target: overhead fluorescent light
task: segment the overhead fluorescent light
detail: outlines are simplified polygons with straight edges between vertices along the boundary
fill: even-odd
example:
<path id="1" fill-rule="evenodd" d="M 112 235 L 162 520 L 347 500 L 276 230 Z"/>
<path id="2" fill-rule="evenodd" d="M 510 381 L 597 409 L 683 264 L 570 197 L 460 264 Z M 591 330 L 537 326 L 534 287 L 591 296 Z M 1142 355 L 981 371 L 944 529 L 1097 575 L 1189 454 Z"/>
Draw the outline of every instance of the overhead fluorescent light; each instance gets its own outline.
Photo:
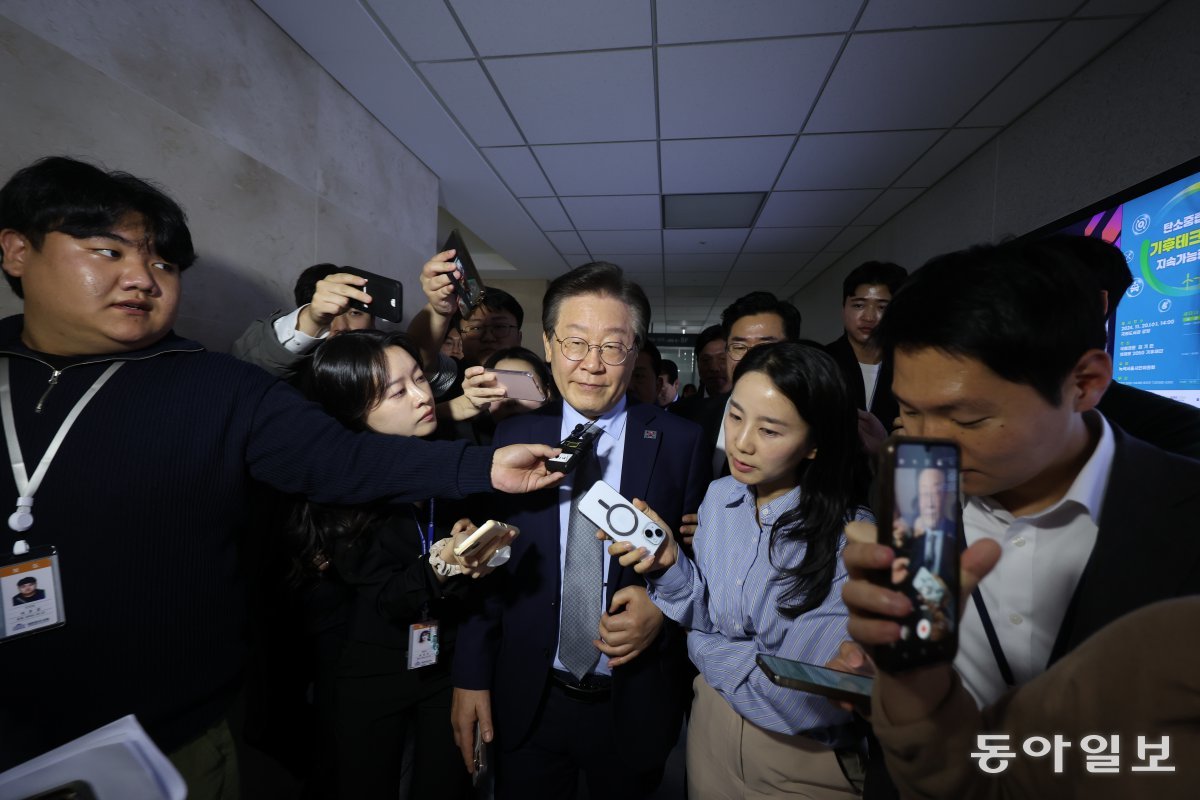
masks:
<path id="1" fill-rule="evenodd" d="M 663 228 L 668 229 L 751 228 L 766 198 L 766 192 L 749 192 L 744 193 L 692 194 L 671 194 L 663 196 Z"/>

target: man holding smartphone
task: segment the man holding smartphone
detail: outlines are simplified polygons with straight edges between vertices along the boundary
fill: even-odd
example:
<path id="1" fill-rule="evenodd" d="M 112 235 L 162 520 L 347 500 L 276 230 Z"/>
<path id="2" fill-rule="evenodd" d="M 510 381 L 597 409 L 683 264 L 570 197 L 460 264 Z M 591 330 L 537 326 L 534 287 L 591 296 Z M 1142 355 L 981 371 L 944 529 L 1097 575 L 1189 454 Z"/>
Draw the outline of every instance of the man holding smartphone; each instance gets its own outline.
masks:
<path id="1" fill-rule="evenodd" d="M 1116 617 L 1158 600 L 1200 592 L 1200 539 L 1190 534 L 1200 513 L 1200 462 L 1171 455 L 1125 434 L 1094 409 L 1111 380 L 1112 362 L 1104 347 L 1103 307 L 1097 287 L 1070 247 L 1051 241 L 978 247 L 934 259 L 913 276 L 892 302 L 878 330 L 881 345 L 895 357 L 894 389 L 906 434 L 951 439 L 961 447 L 967 563 L 1003 554 L 971 602 L 966 602 L 955 669 L 978 704 L 989 705 L 1010 688 L 1027 683 Z M 866 647 L 895 642 L 901 633 L 897 619 L 910 611 L 908 600 L 866 578 L 892 564 L 892 548 L 858 541 L 845 548 L 844 559 L 852 578 L 844 591 L 853 638 Z M 830 667 L 870 671 L 865 652 L 848 642 Z"/>

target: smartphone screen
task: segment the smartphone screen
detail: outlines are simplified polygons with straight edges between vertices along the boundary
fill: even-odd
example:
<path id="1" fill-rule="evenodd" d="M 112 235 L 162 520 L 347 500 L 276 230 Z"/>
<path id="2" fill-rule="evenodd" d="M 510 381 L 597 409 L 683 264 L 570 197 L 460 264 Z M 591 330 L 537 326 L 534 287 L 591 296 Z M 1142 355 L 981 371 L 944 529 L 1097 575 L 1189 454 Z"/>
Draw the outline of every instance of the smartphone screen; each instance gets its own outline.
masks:
<path id="1" fill-rule="evenodd" d="M 875 659 L 880 668 L 895 671 L 953 659 L 957 649 L 959 609 L 959 556 L 963 543 L 959 447 L 950 441 L 896 437 L 885 442 L 883 467 L 879 473 L 880 501 L 876 510 L 879 541 L 892 547 L 896 555 L 890 570 L 877 578 L 885 585 L 908 596 L 914 611 L 901 621 L 901 640 L 891 645 L 876 648 Z"/>
<path id="2" fill-rule="evenodd" d="M 757 657 L 758 663 L 768 677 L 776 684 L 841 700 L 869 702 L 874 679 L 869 677 L 827 668 L 817 665 L 760 653 Z"/>

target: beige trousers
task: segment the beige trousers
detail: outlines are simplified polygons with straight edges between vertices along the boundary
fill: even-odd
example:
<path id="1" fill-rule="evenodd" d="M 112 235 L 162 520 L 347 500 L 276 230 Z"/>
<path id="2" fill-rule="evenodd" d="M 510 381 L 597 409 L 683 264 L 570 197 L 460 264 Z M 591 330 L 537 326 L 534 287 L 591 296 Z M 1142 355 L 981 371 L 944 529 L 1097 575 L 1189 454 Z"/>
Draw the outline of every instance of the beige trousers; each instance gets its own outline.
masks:
<path id="1" fill-rule="evenodd" d="M 833 750 L 803 736 L 792 736 L 767 731 L 744 720 L 721 695 L 709 686 L 701 675 L 694 680 L 695 697 L 687 733 L 687 773 L 689 800 L 743 800 L 775 798 L 810 798 L 814 800 L 848 800 L 858 796 L 844 776 Z"/>

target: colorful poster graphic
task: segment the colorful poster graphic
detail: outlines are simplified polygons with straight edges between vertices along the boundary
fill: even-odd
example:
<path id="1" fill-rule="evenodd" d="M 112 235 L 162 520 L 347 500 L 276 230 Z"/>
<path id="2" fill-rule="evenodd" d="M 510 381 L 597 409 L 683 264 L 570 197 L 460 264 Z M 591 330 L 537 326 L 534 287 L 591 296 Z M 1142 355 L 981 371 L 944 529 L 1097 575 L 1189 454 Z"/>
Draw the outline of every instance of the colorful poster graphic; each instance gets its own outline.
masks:
<path id="1" fill-rule="evenodd" d="M 1129 261 L 1134 280 L 1117 310 L 1114 350 L 1114 377 L 1122 382 L 1200 407 L 1200 175 L 1195 175 L 1123 204 L 1121 248 Z"/>

